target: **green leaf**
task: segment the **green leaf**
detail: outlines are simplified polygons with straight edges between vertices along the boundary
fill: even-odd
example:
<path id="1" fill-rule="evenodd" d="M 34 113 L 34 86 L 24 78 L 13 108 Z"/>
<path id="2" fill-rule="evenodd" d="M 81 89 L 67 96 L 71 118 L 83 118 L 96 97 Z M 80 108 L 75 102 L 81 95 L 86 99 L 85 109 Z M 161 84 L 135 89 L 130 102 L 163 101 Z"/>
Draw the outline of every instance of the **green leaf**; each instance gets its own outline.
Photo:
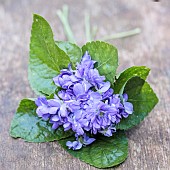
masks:
<path id="1" fill-rule="evenodd" d="M 97 42 L 90 42 L 83 46 L 82 49 L 82 50 L 84 54 L 87 50 L 88 51 L 93 60 L 97 61 L 98 64 L 97 69 L 98 69 L 100 74 L 105 76 L 107 80 L 111 82 L 112 83 L 114 82 L 115 74 L 116 74 L 116 70 L 118 66 L 118 54 L 117 49 L 113 46 L 107 43 L 99 41 L 95 41 Z"/>
<path id="2" fill-rule="evenodd" d="M 132 103 L 134 107 L 134 111 L 127 119 L 123 118 L 117 126 L 117 129 L 126 130 L 131 128 L 136 125 L 137 125 L 147 116 L 149 112 L 151 112 L 154 107 L 158 102 L 158 99 L 156 95 L 148 83 L 144 80 L 138 77 L 132 77 L 127 83 L 125 87 L 124 92 L 128 94 L 128 101 Z"/>
<path id="3" fill-rule="evenodd" d="M 60 71 L 60 69 L 66 68 L 70 62 L 70 60 L 66 53 L 57 46 L 53 38 L 53 33 L 50 26 L 46 20 L 40 16 L 35 14 L 34 14 L 31 34 L 30 51 L 29 66 L 28 77 L 32 88 L 37 94 L 41 94 L 41 92 L 49 95 L 50 94 L 54 92 L 56 87 L 53 83 L 53 82 L 52 78 L 56 76 Z"/>
<path id="4" fill-rule="evenodd" d="M 56 41 L 57 46 L 65 52 L 70 58 L 72 64 L 75 69 L 75 67 L 77 62 L 81 62 L 80 61 L 82 57 L 82 52 L 81 48 L 80 48 L 76 45 L 72 43 L 68 42 L 58 41 Z"/>
<path id="5" fill-rule="evenodd" d="M 128 141 L 124 133 L 125 132 L 120 131 L 118 132 L 116 132 L 112 137 L 98 136 L 98 137 L 94 143 L 85 147 L 84 147 L 80 150 L 75 151 L 71 150 L 70 151 L 66 145 L 67 140 L 68 141 L 73 141 L 75 140 L 74 137 L 63 139 L 58 142 L 62 145 L 62 147 L 65 149 L 73 156 L 89 164 L 99 168 L 104 168 L 111 167 L 117 165 L 121 163 L 127 158 L 128 152 Z"/>
<path id="6" fill-rule="evenodd" d="M 40 118 L 37 116 L 36 111 L 37 106 L 36 106 L 34 101 L 28 99 L 24 99 L 21 101 L 16 113 L 15 114 L 11 124 L 10 131 L 10 135 L 15 138 L 21 138 L 29 142 L 46 142 L 50 141 L 59 140 L 63 138 L 65 138 L 72 135 L 72 134 L 70 131 L 66 132 L 64 132 L 63 128 L 58 128 L 56 131 L 52 130 L 51 125 L 51 124 L 46 121 L 44 121 Z"/>
<path id="7" fill-rule="evenodd" d="M 122 94 L 125 86 L 128 80 L 132 78 L 132 77 L 136 77 L 137 76 L 145 80 L 147 77 L 149 73 L 150 69 L 144 66 L 135 66 L 131 67 L 122 72 L 116 81 L 114 85 L 114 93 L 119 94 L 117 93 Z"/>

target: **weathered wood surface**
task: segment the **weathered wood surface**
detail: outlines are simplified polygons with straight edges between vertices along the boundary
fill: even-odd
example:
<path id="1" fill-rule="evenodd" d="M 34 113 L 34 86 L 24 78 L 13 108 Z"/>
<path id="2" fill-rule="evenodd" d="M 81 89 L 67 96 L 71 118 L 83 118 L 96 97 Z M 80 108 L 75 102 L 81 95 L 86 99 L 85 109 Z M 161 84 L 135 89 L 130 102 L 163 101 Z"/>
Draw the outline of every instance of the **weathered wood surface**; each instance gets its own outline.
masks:
<path id="1" fill-rule="evenodd" d="M 68 3 L 70 8 L 70 16 L 71 24 L 79 44 L 83 44 L 85 40 L 83 20 L 85 11 L 91 12 L 92 20 L 92 24 L 99 27 L 97 38 L 101 37 L 109 33 L 113 33 L 128 30 L 137 27 L 141 27 L 142 31 L 140 35 L 123 39 L 110 41 L 118 47 L 120 60 L 120 70 L 133 65 L 145 65 L 151 68 L 151 72 L 149 81 L 159 97 L 160 101 L 156 107 L 144 121 L 138 126 L 127 132 L 129 140 L 129 156 L 127 160 L 116 169 L 126 170 L 159 170 L 157 169 L 166 170 L 170 169 L 170 75 L 170 0 L 163 0 L 160 2 L 154 2 L 150 0 L 130 0 L 126 1 L 122 0 L 116 0 L 112 1 L 106 0 L 93 0 L 80 1 L 76 0 L 66 1 L 60 0 L 56 1 L 36 0 L 0 0 L 0 107 L 0 170 L 70 170 L 92 170 L 96 169 L 74 158 L 64 151 L 56 142 L 35 144 L 36 143 L 27 143 L 22 140 L 15 140 L 9 136 L 9 129 L 11 120 L 20 100 L 26 97 L 33 97 L 34 95 L 29 85 L 27 75 L 29 45 L 29 41 L 32 18 L 32 13 L 37 13 L 45 17 L 50 23 L 57 38 L 64 41 L 64 34 L 60 23 L 56 15 L 56 9 L 61 8 L 64 3 Z"/>

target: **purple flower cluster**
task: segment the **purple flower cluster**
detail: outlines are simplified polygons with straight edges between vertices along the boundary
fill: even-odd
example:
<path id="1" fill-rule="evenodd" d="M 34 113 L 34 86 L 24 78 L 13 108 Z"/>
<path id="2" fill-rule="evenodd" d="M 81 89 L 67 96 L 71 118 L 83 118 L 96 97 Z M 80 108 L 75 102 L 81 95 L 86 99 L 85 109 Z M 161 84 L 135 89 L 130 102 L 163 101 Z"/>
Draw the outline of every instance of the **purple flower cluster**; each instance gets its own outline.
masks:
<path id="1" fill-rule="evenodd" d="M 57 95 L 54 95 L 54 98 L 48 100 L 44 97 L 38 98 L 35 102 L 38 107 L 37 108 L 36 112 L 38 116 L 45 120 L 49 120 L 52 125 L 52 129 L 56 129 L 62 125 L 65 131 L 70 130 L 70 129 L 75 132 L 76 141 L 69 141 L 65 144 L 71 149 L 76 150 L 80 149 L 84 145 L 88 145 L 95 141 L 95 138 L 91 138 L 87 136 L 87 133 L 94 135 L 100 133 L 108 137 L 112 135 L 116 130 L 116 126 L 120 121 L 122 117 L 127 118 L 129 114 L 132 114 L 133 110 L 133 105 L 129 102 L 127 102 L 128 98 L 127 94 L 120 95 L 118 94 L 114 94 L 109 81 L 105 81 L 105 76 L 101 76 L 98 71 L 94 66 L 95 62 L 91 58 L 87 51 L 82 58 L 81 62 L 77 64 L 76 70 L 72 70 L 71 65 L 66 69 L 61 70 L 61 72 L 58 76 L 53 78 L 54 83 L 61 88 Z"/>

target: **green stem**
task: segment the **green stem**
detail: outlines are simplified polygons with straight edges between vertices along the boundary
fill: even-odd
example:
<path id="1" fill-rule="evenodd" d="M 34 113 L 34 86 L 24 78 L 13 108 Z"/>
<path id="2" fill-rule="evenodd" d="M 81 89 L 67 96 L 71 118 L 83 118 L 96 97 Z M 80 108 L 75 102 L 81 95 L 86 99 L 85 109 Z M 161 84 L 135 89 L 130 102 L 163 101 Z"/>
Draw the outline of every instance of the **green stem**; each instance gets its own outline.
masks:
<path id="1" fill-rule="evenodd" d="M 72 31 L 68 21 L 68 6 L 66 5 L 64 5 L 62 9 L 63 10 L 57 10 L 57 14 L 63 25 L 65 34 L 69 42 L 75 43 L 76 42 Z"/>
<path id="2" fill-rule="evenodd" d="M 106 36 L 101 39 L 102 41 L 106 41 L 115 39 L 124 38 L 131 36 L 133 36 L 140 33 L 141 31 L 141 29 L 140 28 L 136 28 L 134 29 L 129 31 L 117 33 L 109 36 Z"/>
<path id="3" fill-rule="evenodd" d="M 92 41 L 91 33 L 90 24 L 90 18 L 89 14 L 85 13 L 85 26 L 86 40 L 88 41 Z"/>
<path id="4" fill-rule="evenodd" d="M 94 40 L 96 36 L 98 29 L 97 25 L 96 27 L 95 25 L 92 29 L 92 33 L 91 34 L 92 40 Z"/>

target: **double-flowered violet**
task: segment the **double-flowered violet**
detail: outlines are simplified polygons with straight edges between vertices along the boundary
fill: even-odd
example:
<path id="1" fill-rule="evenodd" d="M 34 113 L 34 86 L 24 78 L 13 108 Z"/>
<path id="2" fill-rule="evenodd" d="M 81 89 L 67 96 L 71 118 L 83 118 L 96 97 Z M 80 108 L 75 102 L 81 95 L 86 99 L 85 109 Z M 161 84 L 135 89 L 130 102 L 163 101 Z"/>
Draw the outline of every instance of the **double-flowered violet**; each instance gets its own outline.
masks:
<path id="1" fill-rule="evenodd" d="M 52 129 L 56 129 L 62 125 L 65 131 L 70 130 L 74 131 L 76 140 L 72 142 L 69 141 L 65 144 L 71 149 L 76 150 L 80 149 L 84 146 L 91 144 L 95 141 L 95 136 L 98 132 L 105 136 L 110 137 L 116 130 L 116 125 L 120 122 L 123 117 L 127 118 L 129 114 L 133 114 L 133 107 L 132 103 L 126 101 L 129 99 L 127 94 L 120 95 L 118 94 L 114 94 L 114 91 L 111 87 L 111 83 L 105 80 L 105 76 L 101 76 L 96 68 L 94 68 L 96 61 L 92 60 L 87 51 L 82 58 L 81 62 L 77 63 L 76 70 L 72 70 L 71 65 L 68 66 L 68 69 L 63 69 L 59 75 L 53 78 L 54 83 L 61 89 L 57 94 L 55 94 L 53 99 L 48 99 L 45 97 L 39 97 L 35 102 L 37 106 L 36 114 L 44 120 L 49 120 L 52 125 Z M 91 137 L 87 136 L 89 133 Z"/>

